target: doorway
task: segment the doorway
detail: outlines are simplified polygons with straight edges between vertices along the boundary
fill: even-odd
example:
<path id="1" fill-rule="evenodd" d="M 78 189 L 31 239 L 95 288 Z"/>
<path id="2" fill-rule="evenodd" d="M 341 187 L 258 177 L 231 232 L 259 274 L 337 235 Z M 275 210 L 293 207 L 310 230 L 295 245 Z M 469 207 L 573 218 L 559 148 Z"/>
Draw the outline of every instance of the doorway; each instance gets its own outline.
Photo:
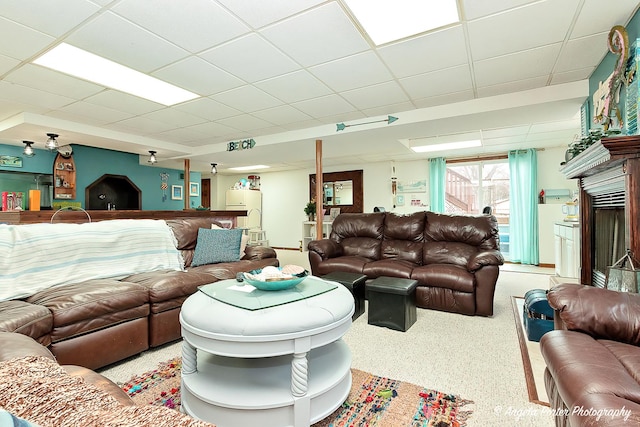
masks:
<path id="1" fill-rule="evenodd" d="M 211 180 L 208 178 L 204 178 L 202 179 L 201 180 L 201 201 L 202 207 L 210 209 L 211 205 L 211 194 L 210 190 L 211 186 Z"/>

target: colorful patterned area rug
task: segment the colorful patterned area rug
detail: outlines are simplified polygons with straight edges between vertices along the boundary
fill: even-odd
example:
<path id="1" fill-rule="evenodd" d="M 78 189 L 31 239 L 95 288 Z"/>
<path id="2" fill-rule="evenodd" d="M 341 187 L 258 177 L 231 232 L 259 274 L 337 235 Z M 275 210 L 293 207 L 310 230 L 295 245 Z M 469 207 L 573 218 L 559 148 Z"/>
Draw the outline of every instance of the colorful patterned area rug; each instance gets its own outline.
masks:
<path id="1" fill-rule="evenodd" d="M 352 369 L 352 387 L 349 395 L 344 404 L 328 417 L 312 426 L 317 427 L 352 426 L 406 427 L 464 427 L 472 411 L 473 402 L 453 395 L 429 389 L 413 384 L 371 374 L 360 370 Z M 158 368 L 133 378 L 121 386 L 138 405 L 150 404 L 180 410 L 180 381 L 181 359 L 177 357 L 167 362 L 161 363 Z"/>

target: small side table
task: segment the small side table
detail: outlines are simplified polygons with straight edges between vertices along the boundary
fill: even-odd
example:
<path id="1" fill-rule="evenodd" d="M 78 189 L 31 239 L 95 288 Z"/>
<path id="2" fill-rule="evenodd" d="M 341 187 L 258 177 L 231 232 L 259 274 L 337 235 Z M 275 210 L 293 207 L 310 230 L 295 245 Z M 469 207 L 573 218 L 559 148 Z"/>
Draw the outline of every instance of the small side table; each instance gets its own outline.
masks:
<path id="1" fill-rule="evenodd" d="M 354 321 L 365 312 L 365 286 L 366 276 L 358 273 L 335 271 L 323 276 L 322 279 L 339 283 L 346 287 L 351 293 L 354 299 L 355 306 L 355 310 L 351 320 Z"/>
<path id="2" fill-rule="evenodd" d="M 382 276 L 375 279 L 366 285 L 366 292 L 369 303 L 368 312 L 368 324 L 385 327 L 405 332 L 414 324 L 417 318 L 415 299 L 415 289 L 418 283 L 416 280 Z"/>

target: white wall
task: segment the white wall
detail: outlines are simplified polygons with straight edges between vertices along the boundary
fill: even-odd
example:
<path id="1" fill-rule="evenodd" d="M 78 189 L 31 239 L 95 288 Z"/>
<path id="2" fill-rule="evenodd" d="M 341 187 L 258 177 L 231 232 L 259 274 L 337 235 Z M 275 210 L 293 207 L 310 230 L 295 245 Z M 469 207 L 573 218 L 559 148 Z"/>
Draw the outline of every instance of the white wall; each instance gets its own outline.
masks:
<path id="1" fill-rule="evenodd" d="M 303 210 L 309 199 L 309 174 L 315 173 L 315 169 L 306 169 L 282 172 L 261 172 L 261 190 L 263 194 L 262 222 L 270 245 L 276 247 L 299 248 L 302 237 L 302 223 L 306 218 Z M 404 193 L 405 205 L 394 209 L 391 188 L 392 169 L 395 165 L 397 181 L 426 180 L 428 188 L 429 163 L 427 159 L 403 162 L 381 162 L 346 165 L 336 168 L 325 167 L 324 172 L 332 172 L 363 169 L 364 212 L 372 212 L 374 207 L 381 206 L 387 210 L 403 214 L 429 209 L 428 191 L 416 194 Z M 538 189 L 577 189 L 576 180 L 568 180 L 559 172 L 560 164 L 564 159 L 566 145 L 555 148 L 549 148 L 538 152 Z M 225 191 L 241 178 L 246 178 L 247 174 L 231 175 L 218 175 L 211 185 L 216 187 L 212 195 L 212 209 L 224 209 L 225 204 L 224 197 Z M 540 228 L 541 238 L 547 248 L 549 239 L 553 240 L 553 229 Z M 541 263 L 553 263 L 553 253 L 546 249 L 541 254 Z M 412 196 L 422 201 L 427 206 L 418 207 L 409 206 Z M 557 203 L 559 209 L 564 200 Z"/>

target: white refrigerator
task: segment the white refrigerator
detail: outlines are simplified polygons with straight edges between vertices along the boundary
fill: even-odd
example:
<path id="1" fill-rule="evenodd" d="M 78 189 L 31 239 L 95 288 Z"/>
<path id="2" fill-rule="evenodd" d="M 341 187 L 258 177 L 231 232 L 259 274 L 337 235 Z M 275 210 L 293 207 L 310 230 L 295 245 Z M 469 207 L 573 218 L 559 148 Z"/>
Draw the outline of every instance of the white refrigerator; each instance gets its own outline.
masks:
<path id="1" fill-rule="evenodd" d="M 262 206 L 262 196 L 260 190 L 239 190 L 230 189 L 226 191 L 225 204 L 226 202 L 226 210 L 247 210 L 247 217 L 237 217 L 237 227 L 251 229 L 261 228 Z"/>

